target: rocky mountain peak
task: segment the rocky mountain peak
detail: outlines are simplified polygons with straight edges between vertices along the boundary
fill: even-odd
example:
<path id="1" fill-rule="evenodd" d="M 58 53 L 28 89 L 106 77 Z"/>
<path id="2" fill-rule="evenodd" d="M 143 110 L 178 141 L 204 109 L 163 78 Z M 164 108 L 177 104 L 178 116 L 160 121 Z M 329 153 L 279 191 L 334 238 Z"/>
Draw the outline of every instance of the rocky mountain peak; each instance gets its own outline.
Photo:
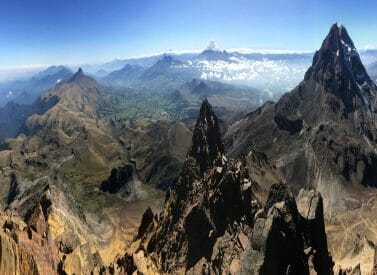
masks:
<path id="1" fill-rule="evenodd" d="M 55 66 L 51 66 L 44 70 L 33 76 L 33 79 L 41 80 L 42 79 L 46 79 L 47 77 L 56 76 L 64 77 L 68 76 L 72 76 L 73 72 L 72 74 L 71 70 L 64 66 L 60 65 L 57 66 L 53 65 Z"/>
<path id="2" fill-rule="evenodd" d="M 137 65 L 132 65 L 128 63 L 129 64 L 127 64 L 119 70 L 122 71 L 124 71 L 125 72 L 137 69 L 140 69 L 141 67 Z"/>
<path id="3" fill-rule="evenodd" d="M 88 78 L 84 73 L 81 67 L 78 70 L 71 78 L 68 82 L 79 82 L 83 80 L 84 78 Z"/>
<path id="4" fill-rule="evenodd" d="M 189 155 L 195 159 L 200 169 L 200 174 L 204 173 L 207 169 L 211 167 L 216 159 L 224 153 L 224 147 L 221 139 L 220 130 L 217 117 L 214 113 L 210 104 L 206 98 L 202 103 L 199 114 L 193 134 L 192 142 L 192 147 L 189 153 Z"/>
<path id="5" fill-rule="evenodd" d="M 177 66 L 182 64 L 182 62 L 173 58 L 173 56 L 164 54 L 160 60 L 155 64 L 158 64 L 160 66 Z"/>
<path id="6" fill-rule="evenodd" d="M 83 86 L 87 88 L 92 87 L 98 87 L 99 85 L 96 80 L 89 76 L 84 73 L 81 67 L 80 67 L 76 73 L 66 82 L 61 82 L 61 85 L 65 84 L 63 83 L 68 83 Z"/>
<path id="7" fill-rule="evenodd" d="M 174 71 L 175 67 L 180 67 L 183 63 L 183 62 L 174 58 L 170 55 L 164 54 L 155 64 L 150 67 L 143 73 L 142 78 L 148 80 L 165 74 Z"/>
<path id="8" fill-rule="evenodd" d="M 206 49 L 206 50 L 213 51 L 221 51 L 217 44 L 217 42 L 212 40 L 213 41 L 210 41 Z"/>
<path id="9" fill-rule="evenodd" d="M 201 81 L 197 87 L 198 88 L 203 89 L 207 89 L 208 87 L 208 85 L 203 81 Z"/>
<path id="10" fill-rule="evenodd" d="M 368 75 L 361 61 L 358 53 L 353 42 L 344 26 L 340 24 L 333 24 L 327 36 L 324 40 L 320 49 L 315 53 L 312 65 L 305 74 L 305 81 L 312 80 L 322 85 L 325 91 L 329 92 L 340 98 L 343 102 L 346 112 L 350 112 L 354 111 L 357 105 L 362 105 L 370 110 L 373 108 L 372 103 L 376 87 Z"/>
<path id="11" fill-rule="evenodd" d="M 73 78 L 78 77 L 80 77 L 84 75 L 82 68 L 80 67 L 76 73 L 74 74 Z"/>
<path id="12" fill-rule="evenodd" d="M 208 85 L 203 81 L 200 82 L 200 83 L 195 86 L 192 90 L 192 93 L 197 94 L 206 94 L 204 93 L 210 89 Z"/>

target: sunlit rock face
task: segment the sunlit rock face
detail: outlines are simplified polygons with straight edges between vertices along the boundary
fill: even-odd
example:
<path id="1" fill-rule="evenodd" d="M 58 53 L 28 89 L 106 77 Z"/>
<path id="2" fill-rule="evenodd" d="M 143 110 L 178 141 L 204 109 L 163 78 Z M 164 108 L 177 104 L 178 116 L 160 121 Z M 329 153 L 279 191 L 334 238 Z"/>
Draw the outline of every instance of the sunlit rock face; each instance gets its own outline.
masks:
<path id="1" fill-rule="evenodd" d="M 293 191 L 297 194 L 299 189 L 304 186 L 310 186 L 318 188 L 325 198 L 325 212 L 330 213 L 345 210 L 346 204 L 339 194 L 347 194 L 347 188 L 345 183 L 349 182 L 369 186 L 375 186 L 377 175 L 372 168 L 376 162 L 377 156 L 374 149 L 377 138 L 375 123 L 375 99 L 376 87 L 367 74 L 353 43 L 344 26 L 335 24 L 331 28 L 321 47 L 314 56 L 312 65 L 307 71 L 304 79 L 294 90 L 282 96 L 276 104 L 268 102 L 256 111 L 250 114 L 230 129 L 225 138 L 225 143 L 233 157 L 252 147 L 265 152 L 282 172 L 287 181 L 293 186 Z"/>
<path id="2" fill-rule="evenodd" d="M 271 186 L 268 196 L 260 196 L 262 187 L 253 178 L 253 171 L 249 171 L 248 167 L 258 167 L 272 170 L 261 154 L 254 153 L 238 160 L 228 160 L 222 152 L 223 145 L 216 124 L 216 118 L 208 102 L 204 100 L 193 136 L 193 145 L 186 158 L 176 190 L 168 192 L 165 203 L 165 207 L 160 216 L 154 216 L 150 209 L 145 212 L 136 240 L 123 257 L 117 259 L 116 266 L 117 270 L 130 273 L 137 271 L 147 274 L 165 273 L 214 274 L 220 273 L 241 274 L 307 274 L 314 272 L 321 274 L 331 274 L 333 264 L 328 254 L 326 236 L 323 217 L 323 207 L 321 195 L 316 191 L 302 190 L 296 201 L 287 184 L 281 183 L 271 184 L 266 178 L 264 184 Z M 211 135 L 213 144 L 208 144 Z"/>
<path id="3" fill-rule="evenodd" d="M 375 233 L 368 226 L 368 220 L 373 216 L 374 198 L 376 194 L 377 173 L 375 168 L 377 164 L 376 87 L 368 75 L 361 61 L 358 53 L 344 26 L 334 24 L 313 59 L 312 64 L 306 73 L 303 81 L 292 91 L 282 96 L 278 103 L 268 102 L 256 111 L 251 113 L 238 123 L 232 126 L 225 137 L 225 144 L 232 156 L 238 156 L 250 147 L 265 152 L 273 165 L 277 167 L 291 187 L 294 194 L 298 194 L 302 187 L 314 188 L 321 192 L 328 229 L 329 248 L 333 254 L 336 262 L 340 262 L 344 268 L 354 268 L 357 263 L 361 263 L 361 272 L 370 272 L 372 261 L 360 261 L 361 250 L 353 255 L 350 251 L 359 243 L 358 238 L 365 238 L 373 242 L 377 241 Z M 359 229 L 348 234 L 344 233 L 342 224 L 347 224 L 351 221 L 356 221 L 354 227 Z M 341 251 L 337 248 L 341 244 L 345 248 Z"/>

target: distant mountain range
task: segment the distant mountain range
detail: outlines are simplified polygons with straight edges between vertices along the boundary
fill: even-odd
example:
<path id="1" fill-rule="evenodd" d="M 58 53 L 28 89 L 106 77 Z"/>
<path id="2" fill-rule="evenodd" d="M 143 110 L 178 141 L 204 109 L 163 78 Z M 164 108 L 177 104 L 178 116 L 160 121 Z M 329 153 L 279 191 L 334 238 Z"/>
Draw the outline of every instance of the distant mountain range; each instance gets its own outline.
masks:
<path id="1" fill-rule="evenodd" d="M 367 67 L 368 71 L 368 72 L 371 76 L 374 81 L 377 82 L 377 61 L 372 63 Z"/>
<path id="2" fill-rule="evenodd" d="M 182 54 L 176 53 L 158 55 L 147 57 L 127 59 L 118 59 L 93 68 L 84 66 L 85 70 L 99 77 L 103 77 L 104 70 L 110 74 L 111 72 L 120 70 L 127 65 L 137 65 L 142 67 L 147 70 L 156 65 L 166 56 L 171 56 L 176 62 L 180 61 L 181 65 L 175 65 L 176 69 L 183 68 L 181 75 L 187 73 L 206 80 L 214 80 L 231 83 L 238 85 L 245 85 L 260 89 L 273 96 L 278 96 L 294 88 L 300 81 L 303 77 L 307 67 L 311 64 L 314 53 L 306 52 L 298 52 L 243 50 L 222 50 L 216 46 L 210 45 L 205 50 L 199 53 L 186 53 Z M 373 62 L 377 62 L 377 50 L 371 49 L 360 51 L 360 58 L 366 66 L 368 70 Z M 375 75 L 371 71 L 370 75 Z"/>
<path id="3" fill-rule="evenodd" d="M 125 71 L 125 66 L 139 66 L 144 68 L 145 72 L 143 80 L 149 80 L 168 71 L 167 67 L 171 65 L 170 71 L 169 84 L 171 84 L 171 80 L 187 80 L 190 78 L 200 78 L 204 80 L 213 80 L 230 83 L 236 85 L 245 85 L 260 89 L 269 94 L 271 98 L 275 95 L 279 95 L 292 88 L 296 85 L 303 76 L 305 69 L 310 64 L 312 57 L 311 53 L 266 54 L 264 53 L 240 53 L 235 51 L 231 52 L 213 47 L 209 47 L 200 53 L 170 54 L 165 54 L 136 59 L 118 59 L 95 68 L 89 66 L 84 68 L 98 77 L 102 79 L 104 70 L 110 73 L 103 78 L 106 84 L 122 84 L 123 80 L 130 80 L 130 84 L 135 84 L 133 72 L 130 72 L 130 76 L 126 74 L 114 74 L 112 73 L 120 70 Z"/>
<path id="4" fill-rule="evenodd" d="M 345 197 L 332 197 L 328 189 L 332 185 L 337 185 L 337 191 L 345 187 L 341 184 L 347 182 L 369 186 L 375 186 L 377 176 L 376 171 L 371 168 L 377 160 L 377 155 L 371 144 L 375 144 L 377 135 L 375 124 L 376 103 L 375 98 L 377 88 L 366 72 L 354 45 L 345 28 L 341 26 L 334 25 L 320 48 L 316 53 L 312 64 L 306 72 L 304 80 L 292 91 L 283 95 L 277 103 L 268 102 L 254 112 L 250 113 L 242 120 L 231 128 L 227 135 L 230 155 L 237 156 L 248 148 L 253 147 L 265 152 L 274 160 L 286 176 L 286 180 L 298 189 L 303 186 L 315 186 L 325 196 L 329 196 L 326 209 L 330 212 L 343 211 Z M 323 154 L 325 148 L 332 154 Z M 362 178 L 356 176 L 356 173 L 364 174 Z M 342 165 L 338 165 L 341 158 Z"/>
<path id="5" fill-rule="evenodd" d="M 17 80 L 6 83 L 0 83 L 0 94 L 5 96 L 0 96 L 0 106 L 5 105 L 7 102 L 12 101 L 22 104 L 30 104 L 34 102 L 44 91 L 55 86 L 60 81 L 69 79 L 73 75 L 72 71 L 68 68 L 64 66 L 51 66 L 45 70 L 40 72 L 36 74 L 32 77 L 28 79 L 21 80 Z"/>
<path id="6" fill-rule="evenodd" d="M 182 83 L 194 78 L 206 80 L 213 80 L 238 85 L 244 85 L 259 89 L 269 95 L 271 99 L 277 98 L 285 92 L 294 88 L 302 79 L 307 67 L 312 63 L 313 53 L 305 52 L 263 51 L 241 49 L 237 50 L 221 50 L 212 42 L 203 52 L 161 54 L 145 57 L 126 59 L 117 59 L 103 64 L 91 65 L 86 64 L 82 65 L 83 69 L 105 85 L 114 86 L 140 86 L 141 82 L 149 82 L 148 88 L 155 87 L 177 86 L 174 81 Z M 43 91 L 53 87 L 59 81 L 71 77 L 73 72 L 66 66 L 52 66 L 28 79 L 0 83 L 0 94 L 4 95 L 0 100 L 0 106 L 12 100 L 18 103 L 31 104 Z M 360 57 L 374 81 L 377 77 L 377 50 L 369 49 L 360 51 Z"/>

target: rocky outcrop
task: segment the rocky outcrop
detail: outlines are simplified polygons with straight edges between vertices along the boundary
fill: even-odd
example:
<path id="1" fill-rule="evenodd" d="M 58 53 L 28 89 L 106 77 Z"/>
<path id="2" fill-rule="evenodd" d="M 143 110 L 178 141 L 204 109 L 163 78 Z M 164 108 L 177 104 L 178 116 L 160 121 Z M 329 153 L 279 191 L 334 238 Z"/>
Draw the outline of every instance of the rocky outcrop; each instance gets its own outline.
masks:
<path id="1" fill-rule="evenodd" d="M 2 274 L 88 274 L 103 265 L 102 259 L 96 250 L 102 248 L 96 242 L 99 238 L 94 235 L 95 231 L 88 224 L 82 210 L 73 199 L 68 192 L 64 193 L 55 186 L 40 183 L 34 186 L 32 192 L 28 190 L 20 194 L 18 199 L 12 202 L 11 209 L 0 213 L 0 226 L 7 236 L 14 240 L 10 249 L 4 246 L 7 251 L 0 254 L 0 262 L 4 259 L 8 263 L 0 266 L 10 268 L 10 272 L 0 272 Z M 25 270 L 21 272 L 16 272 L 19 265 L 25 266 Z M 31 264 L 36 267 L 34 273 Z M 7 258 L 10 253 L 11 261 Z M 23 262 L 27 260 L 29 264 Z"/>
<path id="2" fill-rule="evenodd" d="M 122 188 L 126 188 L 127 190 L 127 185 L 131 183 L 134 179 L 134 169 L 132 165 L 131 164 L 127 164 L 125 165 L 117 168 L 113 168 L 110 175 L 108 179 L 102 182 L 100 189 L 105 192 L 108 192 L 112 194 L 119 192 Z"/>
<path id="3" fill-rule="evenodd" d="M 249 175 L 248 167 L 266 166 L 261 155 L 256 154 L 236 160 L 228 160 L 223 153 L 221 139 L 218 133 L 211 132 L 204 122 L 212 120 L 206 116 L 199 116 L 193 139 L 193 147 L 189 152 L 182 170 L 176 189 L 167 193 L 165 207 L 158 219 L 153 219 L 153 214 L 149 209 L 144 215 L 137 239 L 124 256 L 117 261 L 117 271 L 131 272 L 179 274 L 183 273 L 192 274 L 307 274 L 316 272 L 320 274 L 332 274 L 332 262 L 327 250 L 327 246 L 323 215 L 322 199 L 319 193 L 305 190 L 300 193 L 297 208 L 296 200 L 285 183 L 272 184 L 267 200 L 258 199 L 253 190 L 259 190 L 256 183 Z M 208 134 L 219 138 L 216 143 L 209 146 Z M 210 104 L 204 100 L 201 110 L 210 110 Z M 211 112 L 207 112 L 215 122 L 217 117 Z M 200 150 L 203 144 L 208 146 L 208 150 Z M 213 126 L 212 131 L 219 131 Z M 255 164 L 251 165 L 252 160 Z"/>
<path id="4" fill-rule="evenodd" d="M 57 252 L 49 243 L 45 232 L 42 234 L 35 231 L 33 227 L 29 226 L 23 222 L 16 212 L 7 210 L 9 211 L 0 213 L 0 223 L 1 227 L 0 234 L 0 274 L 54 274 L 56 270 Z"/>
<path id="5" fill-rule="evenodd" d="M 34 208 L 32 211 L 27 223 L 30 228 L 43 236 L 47 236 L 47 228 L 46 221 L 45 217 L 43 213 L 42 206 L 38 203 Z"/>
<path id="6" fill-rule="evenodd" d="M 40 102 L 44 107 L 54 102 L 53 106 L 41 114 L 37 113 L 29 120 L 37 123 L 29 133 L 34 133 L 29 136 L 22 135 L 15 139 L 9 140 L 7 149 L 0 152 L 1 171 L 0 176 L 1 206 L 17 212 L 23 218 L 25 230 L 20 233 L 22 240 L 16 245 L 33 255 L 34 260 L 41 274 L 53 274 L 57 272 L 72 274 L 90 274 L 94 269 L 108 263 L 132 241 L 143 212 L 148 206 L 143 200 L 131 205 L 117 198 L 118 194 L 129 189 L 121 189 L 114 195 L 99 191 L 102 182 L 111 175 L 111 168 L 121 169 L 131 162 L 128 152 L 129 142 L 121 142 L 117 130 L 122 131 L 117 126 L 113 126 L 97 114 L 102 110 L 99 105 L 106 103 L 107 97 L 104 89 L 93 79 L 79 71 L 73 78 L 58 84 L 55 88 L 45 92 L 40 98 Z M 154 209 L 159 209 L 159 199 L 148 185 L 142 191 L 151 193 L 148 201 Z M 122 179 L 127 178 L 119 171 L 113 182 L 122 184 Z M 124 185 L 130 186 L 126 179 Z M 156 143 L 161 142 L 156 138 Z"/>
<path id="7" fill-rule="evenodd" d="M 336 262 L 347 261 L 345 267 L 354 267 L 356 263 L 360 263 L 363 272 L 369 272 L 371 263 L 359 262 L 357 255 L 347 255 L 353 245 L 359 231 L 371 240 L 376 241 L 376 235 L 370 227 L 369 217 L 374 217 L 374 212 L 368 202 L 377 192 L 374 188 L 368 187 L 376 187 L 377 172 L 375 168 L 377 164 L 376 86 L 367 74 L 353 43 L 344 26 L 334 24 L 313 59 L 313 63 L 306 73 L 303 81 L 292 91 L 283 95 L 277 103 L 268 102 L 257 110 L 249 114 L 238 123 L 233 125 L 226 135 L 225 142 L 231 156 L 237 157 L 252 149 L 265 152 L 272 165 L 276 166 L 284 179 L 290 186 L 296 196 L 303 187 L 319 190 L 322 194 L 325 214 L 331 229 L 328 235 Z M 344 233 L 351 219 L 355 227 L 350 232 Z M 338 253 L 340 244 L 344 251 Z M 348 212 L 357 209 L 354 213 Z M 351 261 L 351 256 L 356 258 Z"/>
<path id="8" fill-rule="evenodd" d="M 11 204 L 17 197 L 20 193 L 20 189 L 19 185 L 17 181 L 16 175 L 13 173 L 11 173 L 10 178 L 10 185 L 8 194 L 7 199 L 7 204 Z"/>
<path id="9" fill-rule="evenodd" d="M 332 94 L 341 99 L 344 107 L 343 111 L 345 115 L 350 112 L 354 111 L 362 105 L 369 110 L 373 110 L 375 92 L 376 86 L 368 75 L 361 61 L 353 42 L 344 26 L 340 24 L 334 24 L 331 28 L 329 33 L 323 42 L 320 50 L 315 53 L 312 66 L 308 70 L 305 75 L 304 81 L 308 81 L 312 80 L 321 85 L 327 92 Z"/>
<path id="10" fill-rule="evenodd" d="M 295 200 L 287 185 L 283 184 L 277 184 L 272 186 L 265 210 L 267 215 L 259 217 L 255 222 L 251 241 L 252 249 L 248 256 L 251 261 L 246 268 L 245 271 L 255 274 L 332 274 L 333 263 L 328 253 L 325 229 L 323 221 L 323 215 L 322 200 L 319 193 L 312 190 L 302 190 L 299 197 Z M 318 201 L 312 205 L 306 203 L 314 200 Z M 317 213 L 315 216 L 309 216 L 313 213 Z M 297 200 L 298 208 L 296 205 Z"/>
<path id="11" fill-rule="evenodd" d="M 38 270 L 37 266 L 31 253 L 29 253 L 20 247 L 12 238 L 1 232 L 0 235 L 0 251 L 1 255 L 0 260 L 0 274 L 34 274 L 32 275 L 42 274 Z"/>
<path id="12" fill-rule="evenodd" d="M 342 260 L 337 262 L 335 270 L 338 274 L 373 274 L 376 270 L 376 253 L 377 247 L 374 242 L 367 238 L 364 234 L 362 229 L 356 232 L 356 237 L 354 238 L 353 247 L 348 251 L 346 255 Z"/>
<path id="13" fill-rule="evenodd" d="M 224 153 L 224 147 L 222 141 L 221 141 L 219 124 L 217 118 L 214 114 L 211 106 L 206 99 L 204 100 L 201 106 L 198 119 L 193 133 L 192 142 L 192 147 L 188 154 L 195 159 L 200 170 L 200 173 L 203 174 L 208 168 L 212 167 L 214 161 L 220 156 Z"/>
<path id="14" fill-rule="evenodd" d="M 151 208 L 149 206 L 148 208 L 143 215 L 142 220 L 137 233 L 136 239 L 140 239 L 141 238 L 150 231 L 152 230 L 152 227 L 154 224 L 155 219 L 154 214 Z"/>
<path id="15" fill-rule="evenodd" d="M 340 190 L 343 194 L 348 192 L 346 183 L 365 186 L 375 186 L 377 176 L 375 168 L 377 157 L 375 149 L 377 145 L 377 134 L 375 120 L 375 106 L 377 87 L 370 78 L 361 62 L 355 47 L 344 26 L 335 24 L 331 28 L 321 47 L 315 54 L 311 67 L 307 70 L 304 80 L 292 91 L 283 95 L 277 103 L 269 102 L 231 127 L 226 136 L 226 143 L 231 156 L 235 157 L 253 148 L 258 151 L 263 151 L 277 167 L 286 181 L 290 183 L 295 194 L 303 187 L 310 187 L 318 189 L 325 197 L 326 214 L 332 215 L 346 209 L 345 203 L 332 190 Z M 342 197 L 349 197 L 348 193 Z"/>
<path id="16" fill-rule="evenodd" d="M 313 264 L 316 264 L 316 272 L 319 274 L 329 274 L 331 270 L 328 268 L 333 265 L 329 256 L 325 226 L 324 216 L 323 201 L 321 194 L 313 190 L 301 189 L 296 199 L 298 211 L 303 218 L 302 223 L 304 238 L 306 246 L 310 248 Z"/>
<path id="17" fill-rule="evenodd" d="M 102 182 L 100 190 L 108 193 L 113 194 L 127 201 L 132 201 L 145 198 L 147 196 L 145 192 L 141 186 L 141 182 L 138 178 L 134 165 L 129 163 L 112 169 L 110 175 L 108 179 Z"/>

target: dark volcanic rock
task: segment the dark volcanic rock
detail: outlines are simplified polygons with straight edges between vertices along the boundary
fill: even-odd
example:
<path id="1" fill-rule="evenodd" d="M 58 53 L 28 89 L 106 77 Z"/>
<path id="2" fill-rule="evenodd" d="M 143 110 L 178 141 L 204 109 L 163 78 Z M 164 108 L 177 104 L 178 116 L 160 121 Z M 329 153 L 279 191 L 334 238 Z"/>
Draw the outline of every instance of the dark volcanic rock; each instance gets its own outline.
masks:
<path id="1" fill-rule="evenodd" d="M 154 216 L 153 212 L 149 206 L 143 215 L 141 223 L 139 227 L 137 237 L 135 238 L 139 239 L 149 231 L 147 230 L 150 230 L 154 220 Z"/>
<path id="2" fill-rule="evenodd" d="M 149 210 L 144 214 L 140 231 L 145 233 L 135 241 L 134 248 L 117 261 L 119 268 L 125 272 L 134 271 L 146 273 L 154 271 L 159 273 L 176 274 L 186 273 L 193 274 L 309 274 L 311 267 L 320 274 L 332 274 L 332 261 L 328 255 L 323 216 L 322 199 L 318 193 L 307 191 L 300 193 L 300 210 L 298 210 L 295 199 L 287 184 L 273 184 L 266 202 L 257 199 L 254 193 L 258 184 L 248 175 L 252 174 L 247 167 L 256 168 L 266 162 L 265 156 L 258 154 L 248 155 L 246 159 L 229 160 L 223 155 L 221 139 L 215 122 L 208 126 L 206 122 L 217 121 L 207 101 L 202 104 L 201 115 L 198 120 L 193 139 L 197 140 L 189 152 L 181 173 L 176 190 L 167 193 L 165 206 L 155 226 L 150 226 L 153 221 L 153 213 Z M 201 150 L 203 143 L 209 150 Z M 214 139 L 208 140 L 209 132 Z M 309 201 L 313 201 L 313 204 L 305 204 Z M 256 163 L 251 165 L 251 161 Z M 304 213 L 304 217 L 299 213 Z"/>
<path id="3" fill-rule="evenodd" d="M 110 176 L 107 180 L 103 181 L 100 189 L 105 192 L 108 192 L 112 194 L 116 193 L 121 190 L 120 189 L 124 187 L 130 182 L 133 180 L 134 173 L 133 170 L 133 165 L 129 164 L 116 168 L 112 168 Z"/>
<path id="4" fill-rule="evenodd" d="M 328 253 L 325 229 L 323 218 L 322 200 L 319 193 L 310 190 L 302 190 L 297 200 L 299 207 L 298 211 L 295 200 L 287 185 L 283 184 L 277 184 L 272 186 L 266 207 L 267 212 L 266 217 L 258 218 L 255 223 L 253 231 L 252 242 L 252 250 L 250 254 L 251 259 L 251 263 L 248 269 L 252 274 L 309 274 L 310 262 L 318 274 L 332 274 L 333 263 Z M 311 203 L 315 197 L 316 202 Z M 313 212 L 318 214 L 313 216 Z M 301 215 L 304 213 L 305 217 Z"/>
<path id="5" fill-rule="evenodd" d="M 303 126 L 303 121 L 300 119 L 294 120 L 290 120 L 286 118 L 282 115 L 276 115 L 274 118 L 274 120 L 276 124 L 280 130 L 285 130 L 293 134 L 300 132 Z"/>
<path id="6" fill-rule="evenodd" d="M 312 65 L 308 70 L 303 81 L 292 91 L 282 96 L 278 103 L 268 102 L 257 110 L 249 114 L 238 123 L 234 124 L 226 134 L 225 141 L 231 156 L 236 157 L 244 154 L 252 148 L 266 153 L 272 164 L 276 165 L 282 173 L 285 181 L 289 183 L 295 195 L 304 187 L 314 188 L 320 191 L 325 198 L 325 210 L 328 215 L 346 210 L 347 186 L 352 185 L 376 186 L 377 170 L 372 168 L 376 165 L 377 128 L 376 121 L 376 96 L 377 88 L 367 74 L 353 43 L 344 27 L 335 24 L 331 28 L 321 47 L 314 56 Z M 345 194 L 339 197 L 339 193 Z M 335 195 L 334 190 L 338 190 Z"/>
<path id="7" fill-rule="evenodd" d="M 329 34 L 323 42 L 320 50 L 315 53 L 312 66 L 308 70 L 305 75 L 305 81 L 312 80 L 322 85 L 326 91 L 333 94 L 342 100 L 344 107 L 344 112 L 353 112 L 359 103 L 366 106 L 365 107 L 371 110 L 374 96 L 375 85 L 368 75 L 360 59 L 353 42 L 349 36 L 347 31 L 343 25 L 334 24 L 331 28 Z"/>
<path id="8" fill-rule="evenodd" d="M 283 201 L 290 204 L 290 205 L 295 204 L 295 201 L 293 196 L 289 188 L 286 184 L 275 184 L 271 186 L 270 190 L 269 195 L 266 202 L 266 208 L 270 208 L 271 207 L 276 203 Z"/>
<path id="9" fill-rule="evenodd" d="M 19 184 L 17 180 L 16 175 L 13 173 L 11 173 L 10 178 L 10 185 L 7 199 L 7 203 L 8 205 L 12 203 L 20 193 L 20 189 Z"/>
<path id="10" fill-rule="evenodd" d="M 32 211 L 30 216 L 27 222 L 28 226 L 34 230 L 36 232 L 42 235 L 42 236 L 46 236 L 47 228 L 46 220 L 44 215 L 43 213 L 42 206 L 39 204 L 37 204 Z"/>
<path id="11" fill-rule="evenodd" d="M 212 107 L 207 100 L 204 100 L 201 106 L 200 111 L 193 134 L 192 143 L 192 147 L 188 154 L 195 159 L 200 169 L 201 174 L 205 172 L 208 168 L 212 167 L 214 161 L 220 156 L 224 153 L 224 147 L 221 140 L 219 125 L 217 118 L 212 111 Z"/>
<path id="12" fill-rule="evenodd" d="M 327 238 L 326 238 L 324 217 L 323 212 L 323 200 L 321 194 L 312 190 L 301 189 L 296 199 L 298 210 L 302 218 L 302 230 L 304 237 L 306 246 L 312 248 L 314 252 L 314 264 L 316 268 L 316 272 L 319 274 L 329 274 L 329 268 L 332 264 L 328 252 Z"/>

